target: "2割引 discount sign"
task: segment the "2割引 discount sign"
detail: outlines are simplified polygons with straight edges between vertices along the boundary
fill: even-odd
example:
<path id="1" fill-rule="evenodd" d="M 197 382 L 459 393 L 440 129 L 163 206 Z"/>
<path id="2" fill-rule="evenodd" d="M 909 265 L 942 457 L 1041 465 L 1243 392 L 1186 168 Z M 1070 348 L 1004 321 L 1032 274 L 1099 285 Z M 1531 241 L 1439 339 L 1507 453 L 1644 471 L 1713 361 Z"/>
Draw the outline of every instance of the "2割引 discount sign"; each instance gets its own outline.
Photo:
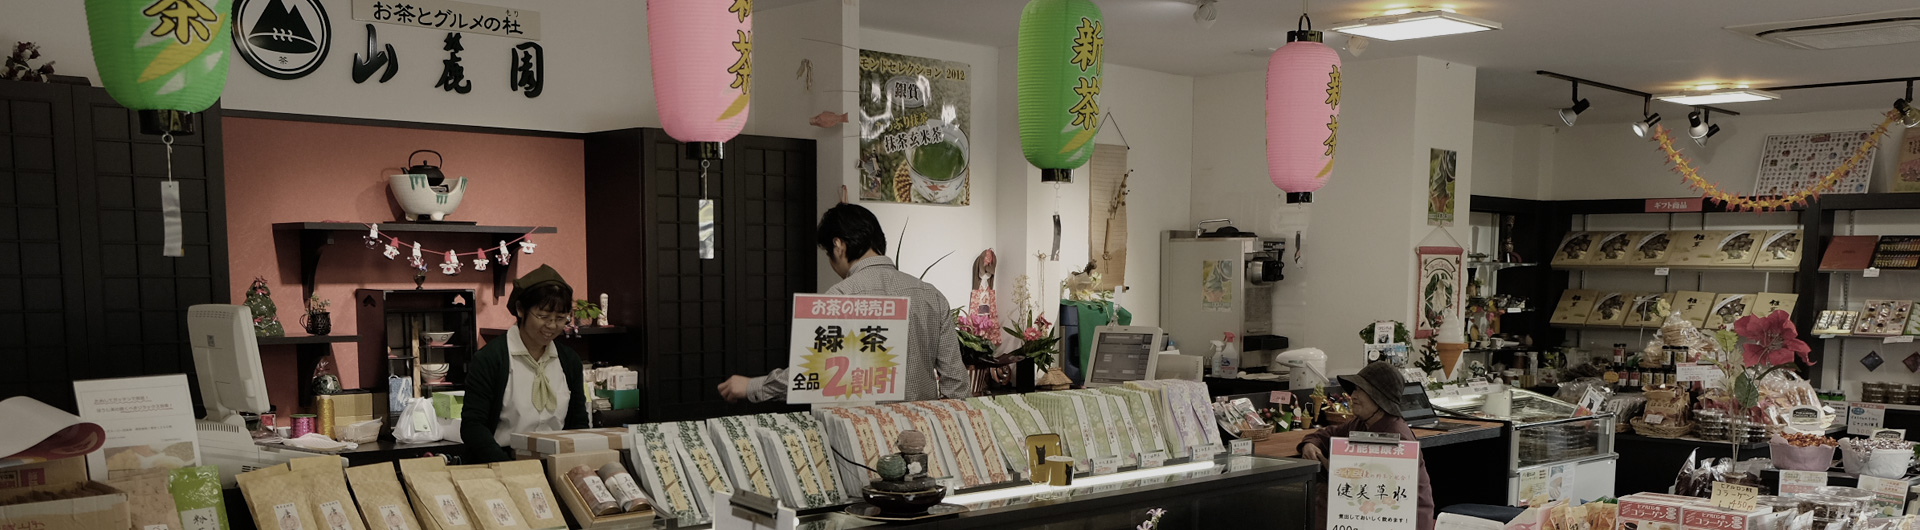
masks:
<path id="1" fill-rule="evenodd" d="M 909 336 L 908 313 L 909 299 L 904 297 L 845 296 L 796 294 L 794 298 L 794 314 L 787 381 L 789 388 L 788 403 L 835 403 L 901 401 L 905 399 L 905 381 Z"/>

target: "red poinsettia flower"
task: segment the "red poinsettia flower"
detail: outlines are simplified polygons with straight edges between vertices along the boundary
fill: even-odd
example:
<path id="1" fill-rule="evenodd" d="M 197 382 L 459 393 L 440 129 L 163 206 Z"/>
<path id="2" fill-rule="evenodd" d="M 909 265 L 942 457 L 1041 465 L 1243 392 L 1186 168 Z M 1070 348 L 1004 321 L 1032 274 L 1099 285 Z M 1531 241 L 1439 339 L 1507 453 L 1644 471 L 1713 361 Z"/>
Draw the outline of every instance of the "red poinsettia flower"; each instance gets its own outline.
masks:
<path id="1" fill-rule="evenodd" d="M 1808 366 L 1813 364 L 1809 357 L 1810 347 L 1798 338 L 1796 329 L 1786 311 L 1775 310 L 1766 317 L 1746 316 L 1737 320 L 1734 325 L 1736 334 L 1747 341 L 1743 348 L 1743 360 L 1747 366 L 1774 366 L 1790 363 L 1797 358 Z"/>

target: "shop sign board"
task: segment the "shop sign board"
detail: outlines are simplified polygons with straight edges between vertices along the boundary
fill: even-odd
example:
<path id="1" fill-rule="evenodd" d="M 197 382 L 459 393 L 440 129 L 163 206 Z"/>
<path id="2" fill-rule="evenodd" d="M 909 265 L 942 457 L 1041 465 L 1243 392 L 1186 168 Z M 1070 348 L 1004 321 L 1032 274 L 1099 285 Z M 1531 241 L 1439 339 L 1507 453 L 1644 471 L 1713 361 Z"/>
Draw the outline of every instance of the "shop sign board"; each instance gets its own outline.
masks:
<path id="1" fill-rule="evenodd" d="M 1886 406 L 1881 404 L 1854 402 L 1850 404 L 1847 420 L 1848 434 L 1866 436 L 1872 434 L 1874 430 L 1881 428 L 1884 422 Z"/>
<path id="2" fill-rule="evenodd" d="M 1347 437 L 1331 439 L 1329 455 L 1328 502 L 1327 520 L 1330 527 L 1351 530 L 1405 530 L 1416 527 L 1418 497 L 1419 443 L 1414 441 L 1402 441 L 1390 444 L 1350 442 Z"/>
<path id="3" fill-rule="evenodd" d="M 352 0 L 351 8 L 353 20 L 450 31 L 464 32 L 532 40 L 540 40 L 540 12 L 529 10 L 449 0 Z"/>
<path id="4" fill-rule="evenodd" d="M 1810 494 L 1817 488 L 1827 486 L 1829 477 L 1825 471 L 1809 471 L 1781 470 L 1776 490 L 1781 496 L 1789 496 L 1805 494 Z"/>
<path id="5" fill-rule="evenodd" d="M 1703 211 L 1704 197 L 1692 197 L 1690 198 L 1678 198 L 1646 199 L 1645 208 L 1646 213 L 1665 213 L 1698 212 Z"/>
<path id="6" fill-rule="evenodd" d="M 842 296 L 795 294 L 788 377 L 788 403 L 851 403 L 901 401 L 905 399 L 905 377 L 910 341 L 908 319 L 909 298 L 903 297 Z"/>
<path id="7" fill-rule="evenodd" d="M 1871 492 L 1876 496 L 1870 508 L 1878 512 L 1869 512 L 1873 516 L 1898 516 L 1904 512 L 1906 495 L 1910 484 L 1904 480 L 1896 479 L 1887 479 L 1863 474 L 1859 476 L 1859 488 Z"/>

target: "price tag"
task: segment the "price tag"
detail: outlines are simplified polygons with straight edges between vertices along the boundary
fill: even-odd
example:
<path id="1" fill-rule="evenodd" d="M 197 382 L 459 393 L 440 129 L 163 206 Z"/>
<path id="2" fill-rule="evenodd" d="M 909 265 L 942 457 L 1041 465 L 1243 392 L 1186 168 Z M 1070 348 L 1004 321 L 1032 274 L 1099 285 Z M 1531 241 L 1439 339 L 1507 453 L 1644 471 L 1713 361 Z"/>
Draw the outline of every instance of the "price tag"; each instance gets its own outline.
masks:
<path id="1" fill-rule="evenodd" d="M 1469 382 L 1469 392 L 1472 394 L 1485 394 L 1491 392 L 1491 386 L 1486 380 L 1474 379 Z"/>
<path id="2" fill-rule="evenodd" d="M 1828 486 L 1828 475 L 1821 471 L 1805 471 L 1781 470 L 1777 490 L 1782 495 L 1795 495 L 1812 493 L 1815 488 Z"/>
<path id="3" fill-rule="evenodd" d="M 1140 463 L 1139 468 L 1144 469 L 1155 468 L 1163 466 L 1168 456 L 1166 451 L 1151 451 L 1153 452 L 1142 453 L 1139 458 Z"/>
<path id="4" fill-rule="evenodd" d="M 1093 459 L 1093 475 L 1106 475 L 1115 473 L 1118 469 L 1121 462 L 1121 458 L 1117 456 L 1105 457 Z"/>
<path id="5" fill-rule="evenodd" d="M 1294 396 L 1291 391 L 1271 391 L 1269 399 L 1270 403 L 1280 405 L 1291 404 Z"/>
<path id="6" fill-rule="evenodd" d="M 1676 382 L 1704 382 L 1717 380 L 1724 375 L 1717 366 L 1710 365 L 1678 365 L 1676 371 Z"/>
<path id="7" fill-rule="evenodd" d="M 1436 392 L 1438 395 L 1444 397 L 1456 397 L 1461 395 L 1461 388 L 1458 386 L 1444 386 Z"/>
<path id="8" fill-rule="evenodd" d="M 1644 418 L 1645 422 L 1651 425 L 1658 425 L 1664 422 L 1664 416 L 1659 414 L 1647 414 Z"/>
<path id="9" fill-rule="evenodd" d="M 1654 269 L 1654 276 L 1670 276 L 1670 268 L 1666 267 L 1659 267 Z"/>
<path id="10" fill-rule="evenodd" d="M 1196 461 L 1200 461 L 1211 460 L 1223 451 L 1220 444 L 1204 444 L 1193 447 L 1191 460 Z"/>
<path id="11" fill-rule="evenodd" d="M 1865 278 L 1876 278 L 1880 276 L 1880 269 L 1876 267 L 1871 267 L 1862 271 Z"/>
<path id="12" fill-rule="evenodd" d="M 1849 411 L 1847 423 L 1847 432 L 1850 434 L 1866 436 L 1871 434 L 1884 424 L 1886 406 L 1882 404 L 1855 402 L 1849 404 Z"/>
<path id="13" fill-rule="evenodd" d="M 1891 429 L 1884 428 L 1873 431 L 1871 438 L 1875 439 L 1898 440 L 1904 440 L 1906 435 L 1906 429 Z"/>
<path id="14" fill-rule="evenodd" d="M 1253 444 L 1252 440 L 1244 439 L 1236 439 L 1229 442 L 1230 450 L 1230 454 L 1235 455 L 1248 456 L 1252 455 L 1253 449 Z"/>
<path id="15" fill-rule="evenodd" d="M 1740 512 L 1750 512 L 1756 509 L 1756 499 L 1758 495 L 1758 488 L 1754 486 L 1740 485 L 1723 482 L 1715 482 L 1713 486 L 1710 501 L 1714 506 Z"/>
<path id="16" fill-rule="evenodd" d="M 1913 342 L 1915 337 L 1910 335 L 1901 335 L 1899 336 L 1891 336 L 1883 339 L 1883 344 L 1904 343 L 1909 343 Z"/>

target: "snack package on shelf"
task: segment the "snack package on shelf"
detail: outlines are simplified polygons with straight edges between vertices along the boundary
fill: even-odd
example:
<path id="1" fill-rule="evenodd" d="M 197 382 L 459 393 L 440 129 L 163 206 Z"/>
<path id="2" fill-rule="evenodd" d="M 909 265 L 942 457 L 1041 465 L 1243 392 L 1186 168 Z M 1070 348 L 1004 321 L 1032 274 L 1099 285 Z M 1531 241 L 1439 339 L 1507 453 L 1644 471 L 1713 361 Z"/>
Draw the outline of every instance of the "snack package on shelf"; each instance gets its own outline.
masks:
<path id="1" fill-rule="evenodd" d="M 1687 321 L 1698 327 L 1704 326 L 1712 310 L 1713 302 L 1716 297 L 1715 293 L 1695 291 L 1678 291 L 1675 296 L 1673 304 L 1674 312 L 1678 313 Z"/>
<path id="2" fill-rule="evenodd" d="M 1768 231 L 1761 240 L 1760 248 L 1754 263 L 1755 268 L 1797 268 L 1801 262 L 1802 243 L 1801 230 Z"/>
<path id="3" fill-rule="evenodd" d="M 1595 234 L 1583 231 L 1569 232 L 1559 244 L 1551 262 L 1553 266 L 1572 265 L 1584 265 L 1590 263 L 1594 248 L 1597 242 Z"/>
<path id="4" fill-rule="evenodd" d="M 1602 292 L 1595 299 L 1593 307 L 1585 324 L 1591 326 L 1600 326 L 1615 327 L 1623 325 L 1628 317 L 1629 307 L 1636 293 L 1624 292 Z"/>
<path id="5" fill-rule="evenodd" d="M 1550 322 L 1554 324 L 1564 324 L 1575 325 L 1584 324 L 1589 319 L 1596 300 L 1600 295 L 1599 291 L 1584 289 L 1567 289 L 1562 294 L 1560 301 L 1555 307 Z"/>
<path id="6" fill-rule="evenodd" d="M 1764 231 L 1744 230 L 1728 231 L 1721 237 L 1715 247 L 1713 260 L 1710 265 L 1728 267 L 1751 267 L 1755 262 L 1760 241 L 1765 235 Z"/>
<path id="7" fill-rule="evenodd" d="M 1641 236 L 1641 232 L 1609 231 L 1605 232 L 1596 232 L 1595 243 L 1588 264 L 1595 266 L 1625 266 L 1631 262 L 1632 243 Z"/>
<path id="8" fill-rule="evenodd" d="M 1618 498 L 1616 521 L 1616 528 L 1620 530 L 1679 530 L 1681 526 L 1681 509 L 1689 503 L 1698 499 L 1664 495 L 1634 494 Z"/>
<path id="9" fill-rule="evenodd" d="M 1629 261 L 1631 265 L 1656 267 L 1668 264 L 1670 254 L 1669 249 L 1672 245 L 1672 234 L 1665 231 L 1643 232 L 1635 239 Z"/>
<path id="10" fill-rule="evenodd" d="M 1905 333 L 1913 304 L 1910 300 L 1870 300 L 1866 301 L 1853 330 L 1853 335 L 1876 336 L 1887 336 L 1900 335 Z"/>
<path id="11" fill-rule="evenodd" d="M 1624 325 L 1630 327 L 1659 327 L 1673 310 L 1672 302 L 1674 297 L 1674 293 L 1641 293 L 1633 296 Z"/>
<path id="12" fill-rule="evenodd" d="M 1679 267 L 1709 267 L 1714 265 L 1720 245 L 1730 234 L 1725 231 L 1679 231 L 1674 233 L 1674 248 L 1670 250 L 1669 265 Z"/>
<path id="13" fill-rule="evenodd" d="M 1762 507 L 1746 511 L 1734 510 L 1696 503 L 1687 505 L 1682 508 L 1681 521 L 1681 528 L 1687 530 L 1772 530 L 1770 526 L 1762 523 L 1776 518 L 1770 507 Z"/>
<path id="14" fill-rule="evenodd" d="M 1852 329 L 1859 319 L 1859 312 L 1842 310 L 1823 310 L 1817 318 L 1812 332 L 1817 335 L 1832 335 L 1843 336 L 1852 334 Z M 1909 334 L 1915 334 L 1911 332 L 1914 320 L 1909 318 Z"/>
<path id="15" fill-rule="evenodd" d="M 1753 301 L 1754 295 L 1750 294 L 1720 294 L 1715 300 L 1703 326 L 1700 327 L 1704 330 L 1716 330 L 1732 324 L 1740 318 L 1748 314 L 1748 308 Z"/>
<path id="16" fill-rule="evenodd" d="M 1791 318 L 1798 298 L 1798 294 L 1786 293 L 1758 293 L 1755 297 L 1753 303 L 1749 304 L 1749 315 L 1765 318 L 1776 310 L 1787 312 Z"/>

